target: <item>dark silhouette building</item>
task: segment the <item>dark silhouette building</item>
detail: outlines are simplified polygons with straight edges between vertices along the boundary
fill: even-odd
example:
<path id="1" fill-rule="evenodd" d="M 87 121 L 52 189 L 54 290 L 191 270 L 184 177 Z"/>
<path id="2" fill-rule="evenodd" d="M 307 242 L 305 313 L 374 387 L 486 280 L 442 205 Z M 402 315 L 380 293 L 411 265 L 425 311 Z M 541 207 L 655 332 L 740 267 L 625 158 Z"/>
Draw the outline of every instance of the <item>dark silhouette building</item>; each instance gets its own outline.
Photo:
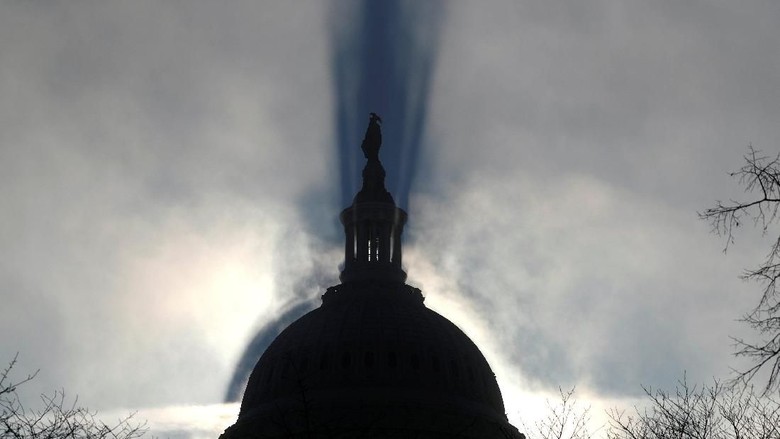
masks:
<path id="1" fill-rule="evenodd" d="M 367 162 L 363 172 L 363 184 L 351 206 L 342 211 L 340 218 L 345 230 L 345 262 L 340 285 L 331 287 L 323 294 L 321 306 L 292 323 L 270 344 L 251 373 L 243 398 L 237 422 L 223 433 L 222 439 L 258 438 L 523 438 L 516 428 L 508 423 L 501 394 L 492 370 L 476 345 L 450 321 L 424 306 L 421 291 L 405 284 L 406 274 L 402 268 L 402 249 L 401 236 L 408 214 L 396 206 L 384 183 L 385 173 L 378 156 L 381 140 L 380 118 L 372 113 L 362 146 Z"/>

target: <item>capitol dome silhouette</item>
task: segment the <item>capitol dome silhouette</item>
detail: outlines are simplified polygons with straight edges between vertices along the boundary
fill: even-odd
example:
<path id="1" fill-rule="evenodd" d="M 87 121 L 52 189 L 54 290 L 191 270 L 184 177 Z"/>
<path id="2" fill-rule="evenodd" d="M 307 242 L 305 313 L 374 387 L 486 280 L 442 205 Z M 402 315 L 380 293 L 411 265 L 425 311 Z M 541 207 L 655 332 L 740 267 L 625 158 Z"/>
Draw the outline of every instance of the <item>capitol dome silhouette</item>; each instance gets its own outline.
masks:
<path id="1" fill-rule="evenodd" d="M 507 419 L 502 397 L 493 372 L 478 348 L 459 328 L 442 316 L 426 307 L 420 290 L 405 284 L 406 276 L 401 264 L 401 236 L 407 217 L 404 211 L 396 206 L 384 183 L 385 173 L 378 157 L 381 140 L 380 118 L 372 113 L 362 146 L 367 162 L 363 175 L 363 185 L 351 205 L 340 214 L 345 231 L 345 261 L 339 285 L 328 288 L 322 297 L 322 304 L 288 326 L 267 348 L 252 371 L 242 401 L 238 420 L 223 433 L 222 439 L 254 438 L 525 438 Z"/>

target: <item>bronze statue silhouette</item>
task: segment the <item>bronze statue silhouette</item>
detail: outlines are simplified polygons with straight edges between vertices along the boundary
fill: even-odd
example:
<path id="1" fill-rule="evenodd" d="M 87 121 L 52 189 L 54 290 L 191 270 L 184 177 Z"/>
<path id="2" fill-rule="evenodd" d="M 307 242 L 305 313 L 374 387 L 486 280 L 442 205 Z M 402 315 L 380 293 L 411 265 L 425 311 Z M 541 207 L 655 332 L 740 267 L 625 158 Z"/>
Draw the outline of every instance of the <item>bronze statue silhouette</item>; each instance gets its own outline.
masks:
<path id="1" fill-rule="evenodd" d="M 382 139 L 381 132 L 381 118 L 375 113 L 371 112 L 369 124 L 363 141 L 361 147 L 366 158 L 370 161 L 378 160 L 378 153 L 381 146 Z"/>
<path id="2" fill-rule="evenodd" d="M 369 122 L 361 147 L 367 161 L 362 173 L 363 179 L 363 184 L 361 189 L 356 196 L 354 201 L 372 201 L 389 202 L 394 204 L 391 194 L 385 189 L 385 171 L 379 159 L 379 151 L 382 142 L 381 125 L 381 119 L 377 114 L 372 112 L 370 116 Z"/>

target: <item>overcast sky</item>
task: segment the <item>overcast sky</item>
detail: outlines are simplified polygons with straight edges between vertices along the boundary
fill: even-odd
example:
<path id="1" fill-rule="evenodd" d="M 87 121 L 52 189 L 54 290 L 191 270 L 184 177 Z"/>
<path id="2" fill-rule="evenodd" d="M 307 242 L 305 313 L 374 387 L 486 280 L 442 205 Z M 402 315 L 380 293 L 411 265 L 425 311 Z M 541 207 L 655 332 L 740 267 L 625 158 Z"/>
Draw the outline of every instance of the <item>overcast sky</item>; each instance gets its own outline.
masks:
<path id="1" fill-rule="evenodd" d="M 20 352 L 19 374 L 40 369 L 30 394 L 63 387 L 87 406 L 103 410 L 219 404 L 237 362 L 255 332 L 297 301 L 316 297 L 337 280 L 342 245 L 336 216 L 342 207 L 343 149 L 339 146 L 337 81 L 334 77 L 334 30 L 354 22 L 346 1 L 334 10 L 332 1 L 0 1 L 0 362 Z M 589 398 L 631 398 L 641 393 L 641 384 L 671 387 L 684 372 L 697 381 L 726 376 L 733 365 L 729 335 L 750 335 L 736 320 L 756 302 L 760 288 L 737 280 L 741 270 L 758 262 L 768 249 L 766 239 L 745 229 L 725 256 L 722 241 L 695 214 L 719 200 L 741 195 L 727 171 L 739 168 L 748 144 L 773 156 L 780 148 L 780 3 L 773 1 L 539 2 L 445 2 L 432 24 L 439 36 L 426 52 L 434 59 L 419 151 L 387 173 L 410 174 L 405 261 L 410 283 L 422 288 L 428 305 L 453 320 L 478 343 L 498 374 L 511 420 L 522 414 L 522 395 L 575 386 Z M 361 109 L 355 138 L 361 137 L 370 108 Z M 386 142 L 381 155 L 395 148 Z"/>

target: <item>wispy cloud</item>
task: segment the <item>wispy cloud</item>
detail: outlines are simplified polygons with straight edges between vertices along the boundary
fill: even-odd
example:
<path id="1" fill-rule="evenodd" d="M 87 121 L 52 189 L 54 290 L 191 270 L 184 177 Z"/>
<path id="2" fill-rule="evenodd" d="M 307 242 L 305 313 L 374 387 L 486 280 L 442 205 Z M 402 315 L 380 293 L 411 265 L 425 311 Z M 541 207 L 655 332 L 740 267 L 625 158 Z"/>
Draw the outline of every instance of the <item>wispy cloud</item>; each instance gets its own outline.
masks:
<path id="1" fill-rule="evenodd" d="M 92 408 L 219 402 L 242 352 L 254 334 L 291 302 L 308 296 L 338 274 L 340 231 L 334 215 L 356 188 L 361 163 L 358 148 L 368 110 L 385 116 L 387 185 L 403 201 L 409 187 L 408 270 L 429 296 L 426 301 L 460 324 L 482 346 L 502 380 L 529 389 L 586 382 L 593 394 L 633 394 L 641 383 L 663 385 L 687 369 L 692 376 L 722 375 L 730 361 L 727 335 L 741 330 L 733 320 L 746 308 L 751 287 L 735 280 L 741 269 L 762 255 L 761 236 L 745 238 L 727 257 L 693 212 L 735 192 L 725 172 L 737 165 L 745 144 L 771 151 L 780 134 L 776 5 L 634 4 L 546 2 L 538 5 L 499 0 L 489 3 L 447 2 L 445 21 L 431 11 L 411 12 L 412 3 L 387 3 L 340 17 L 323 2 L 158 3 L 154 2 L 4 2 L 0 8 L 0 328 L 0 357 L 21 351 L 22 367 L 43 370 L 34 384 L 43 391 L 64 386 Z M 353 85 L 409 100 L 389 103 L 390 111 L 360 102 L 354 89 L 347 103 L 337 103 L 333 83 L 348 90 Z M 346 60 L 334 78 L 331 40 L 366 35 L 361 23 L 374 23 L 383 39 L 344 48 Z M 386 38 L 390 32 L 422 32 L 423 46 L 397 46 Z M 404 53 L 364 65 L 360 63 L 393 47 Z M 380 76 L 348 76 L 380 68 Z M 394 95 L 404 81 L 414 87 Z M 400 68 L 381 70 L 392 59 Z"/>

